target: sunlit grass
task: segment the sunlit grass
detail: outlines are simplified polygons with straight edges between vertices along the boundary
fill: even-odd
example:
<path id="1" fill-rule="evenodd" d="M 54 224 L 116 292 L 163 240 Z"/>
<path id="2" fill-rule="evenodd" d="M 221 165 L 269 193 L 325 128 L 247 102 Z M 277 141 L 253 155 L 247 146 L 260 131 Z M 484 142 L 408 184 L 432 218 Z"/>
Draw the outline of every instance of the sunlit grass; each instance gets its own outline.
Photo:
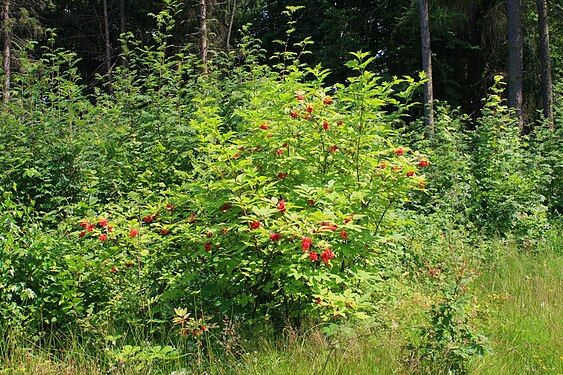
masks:
<path id="1" fill-rule="evenodd" d="M 505 247 L 506 252 L 481 278 L 482 287 L 481 296 L 492 301 L 491 316 L 486 327 L 487 334 L 491 339 L 495 350 L 493 354 L 474 363 L 474 373 L 493 374 L 509 374 L 532 373 L 558 374 L 563 373 L 563 260 L 561 248 L 541 249 L 534 253 L 522 253 L 514 247 Z M 556 246 L 562 245 L 560 240 L 555 242 Z"/>

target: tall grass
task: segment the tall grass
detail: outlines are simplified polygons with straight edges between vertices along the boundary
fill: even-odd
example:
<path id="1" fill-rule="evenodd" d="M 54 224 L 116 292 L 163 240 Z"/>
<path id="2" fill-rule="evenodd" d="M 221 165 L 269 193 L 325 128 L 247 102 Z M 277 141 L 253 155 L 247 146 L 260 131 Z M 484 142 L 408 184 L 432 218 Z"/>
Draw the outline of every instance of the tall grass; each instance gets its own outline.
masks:
<path id="1" fill-rule="evenodd" d="M 504 246 L 504 252 L 480 278 L 481 286 L 479 297 L 492 302 L 491 315 L 486 328 L 488 335 L 493 341 L 495 352 L 482 360 L 475 361 L 473 367 L 475 374 L 517 374 L 524 373 L 563 374 L 563 259 L 562 254 L 563 242 L 560 237 L 555 237 L 532 253 L 520 251 L 515 245 Z"/>

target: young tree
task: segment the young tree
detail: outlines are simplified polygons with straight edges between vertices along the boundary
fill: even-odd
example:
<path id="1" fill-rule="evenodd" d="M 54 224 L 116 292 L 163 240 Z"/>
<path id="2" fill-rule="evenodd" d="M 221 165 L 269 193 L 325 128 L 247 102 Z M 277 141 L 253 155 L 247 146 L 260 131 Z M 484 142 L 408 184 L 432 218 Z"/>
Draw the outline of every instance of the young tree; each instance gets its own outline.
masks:
<path id="1" fill-rule="evenodd" d="M 428 0 L 419 0 L 421 41 L 422 53 L 422 61 L 423 69 L 426 75 L 427 80 L 424 86 L 424 115 L 427 132 L 428 137 L 433 137 L 434 133 L 433 99 L 432 63 L 430 34 L 429 23 Z"/>
<path id="2" fill-rule="evenodd" d="M 524 122 L 522 113 L 523 99 L 523 44 L 521 18 L 521 0 L 507 0 L 508 36 L 508 106 L 513 109 L 521 134 L 524 132 Z"/>
<path id="3" fill-rule="evenodd" d="M 200 56 L 202 62 L 203 68 L 203 74 L 208 72 L 207 64 L 208 52 L 208 43 L 207 20 L 207 9 L 206 0 L 200 0 L 200 31 L 201 35 L 200 36 L 200 40 L 201 44 L 200 45 L 201 49 Z"/>
<path id="4" fill-rule="evenodd" d="M 547 0 L 536 0 L 536 3 L 538 15 L 539 39 L 540 45 L 541 67 L 542 92 L 544 117 L 548 122 L 550 128 L 554 128 L 553 97 L 553 89 L 552 76 L 551 57 L 548 19 L 547 8 Z"/>
<path id="5" fill-rule="evenodd" d="M 232 31 L 233 25 L 234 23 L 237 6 L 236 0 L 233 0 L 232 4 L 231 9 L 230 19 L 228 25 L 228 30 L 226 40 L 226 48 L 227 54 L 230 50 L 230 47 Z"/>

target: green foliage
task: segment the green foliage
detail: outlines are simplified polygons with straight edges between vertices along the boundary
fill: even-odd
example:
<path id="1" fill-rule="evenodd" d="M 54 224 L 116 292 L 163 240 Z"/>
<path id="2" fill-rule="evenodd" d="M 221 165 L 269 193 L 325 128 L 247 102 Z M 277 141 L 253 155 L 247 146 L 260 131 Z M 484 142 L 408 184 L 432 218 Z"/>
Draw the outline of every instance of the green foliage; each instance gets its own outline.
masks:
<path id="1" fill-rule="evenodd" d="M 473 356 L 483 356 L 492 350 L 487 338 L 478 331 L 475 327 L 478 320 L 479 311 L 472 295 L 468 293 L 468 287 L 472 277 L 473 270 L 469 270 L 463 265 L 454 271 L 454 276 L 439 272 L 435 276 L 441 280 L 440 292 L 443 294 L 438 302 L 433 305 L 429 313 L 429 325 L 421 330 L 420 342 L 409 345 L 410 355 L 408 359 L 409 366 L 414 373 L 459 374 L 467 374 L 469 362 Z"/>
<path id="2" fill-rule="evenodd" d="M 473 175 L 475 176 L 472 199 L 474 204 L 470 213 L 473 222 L 491 232 L 505 233 L 513 232 L 524 237 L 539 235 L 545 228 L 545 198 L 539 194 L 538 165 L 528 163 L 530 158 L 526 146 L 525 140 L 520 138 L 506 107 L 501 99 L 502 87 L 500 77 L 496 77 L 497 86 L 493 87 L 493 91 L 485 103 L 482 117 L 478 120 L 474 141 L 474 152 Z"/>
<path id="3" fill-rule="evenodd" d="M 169 1 L 169 8 L 154 16 L 158 24 L 153 36 L 159 45 L 147 45 L 123 34 L 127 64 L 113 71 L 112 94 L 97 90 L 89 96 L 78 78 L 75 54 L 31 43 L 14 78 L 13 96 L 0 113 L 0 208 L 0 316 L 7 329 L 29 334 L 33 342 L 44 344 L 51 333 L 79 329 L 89 335 L 85 345 L 108 345 L 101 361 L 111 367 L 149 371 L 165 362 L 178 360 L 187 353 L 197 360 L 197 369 L 223 350 L 237 360 L 232 348 L 214 332 L 230 317 L 246 327 L 272 327 L 278 335 L 285 328 L 320 324 L 319 331 L 334 339 L 354 322 L 392 327 L 393 317 L 378 315 L 409 292 L 404 283 L 413 280 L 428 288 L 427 272 L 437 277 L 440 294 L 432 296 L 428 324 L 413 347 L 413 365 L 418 369 L 442 366 L 462 372 L 472 354 L 485 352 L 485 344 L 478 332 L 465 272 L 452 272 L 460 262 L 451 249 L 455 243 L 465 248 L 478 243 L 474 233 L 542 240 L 547 223 L 547 203 L 553 212 L 559 211 L 560 169 L 556 136 L 539 134 L 529 140 L 519 138 L 501 98 L 500 81 L 486 101 L 474 130 L 468 130 L 469 118 L 444 105 L 436 115 L 436 139 L 407 143 L 401 131 L 415 104 L 410 101 L 420 83 L 409 77 L 386 80 L 370 69 L 377 59 L 364 52 L 352 52 L 345 84 L 326 84 L 330 71 L 320 65 L 308 66 L 298 59 L 310 44 L 308 39 L 293 45 L 286 39 L 275 69 L 262 64 L 261 42 L 246 34 L 238 50 L 214 55 L 206 75 L 200 75 L 197 58 L 170 42 L 178 3 Z M 490 260 L 495 254 L 470 253 L 475 260 Z M 288 8 L 288 16 L 297 15 L 300 8 Z M 139 340 L 127 338 L 126 332 L 135 332 Z"/>
<path id="4" fill-rule="evenodd" d="M 416 141 L 417 147 L 429 155 L 431 162 L 427 170 L 428 183 L 427 187 L 428 195 L 417 195 L 414 200 L 424 212 L 444 214 L 460 226 L 483 233 L 505 236 L 513 233 L 523 240 L 539 240 L 548 226 L 548 206 L 556 205 L 560 184 L 556 172 L 558 163 L 552 156 L 558 139 L 552 131 L 540 132 L 531 137 L 520 137 L 503 99 L 503 82 L 497 76 L 497 82 L 484 102 L 482 113 L 475 123 L 475 129 L 466 129 L 469 118 L 446 106 L 438 108 L 436 116 L 436 137 L 431 141 Z"/>

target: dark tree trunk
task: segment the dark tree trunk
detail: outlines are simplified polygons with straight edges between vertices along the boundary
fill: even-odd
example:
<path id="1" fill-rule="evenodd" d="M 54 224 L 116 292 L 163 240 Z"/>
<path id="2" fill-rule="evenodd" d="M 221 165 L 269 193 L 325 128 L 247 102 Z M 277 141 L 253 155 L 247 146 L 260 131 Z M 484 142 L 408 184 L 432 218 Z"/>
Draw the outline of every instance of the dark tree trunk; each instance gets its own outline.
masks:
<path id="1" fill-rule="evenodd" d="M 551 63 L 551 57 L 547 7 L 547 0 L 536 0 L 540 41 L 541 69 L 542 88 L 543 108 L 544 117 L 548 122 L 550 128 L 554 128 L 553 95 L 552 70 Z"/>
<path id="2" fill-rule="evenodd" d="M 120 35 L 123 39 L 125 33 L 127 32 L 126 22 L 125 1 L 126 0 L 119 0 L 120 12 Z M 127 59 L 125 55 L 126 51 L 126 46 L 124 41 L 122 41 L 121 44 L 121 63 L 123 67 L 127 67 Z"/>
<path id="3" fill-rule="evenodd" d="M 522 111 L 523 101 L 523 45 L 521 19 L 521 0 L 508 0 L 507 4 L 508 26 L 508 106 L 513 109 L 513 113 L 516 118 L 520 132 L 524 133 L 524 124 Z"/>
<path id="4" fill-rule="evenodd" d="M 206 0 L 200 0 L 200 21 L 201 43 L 201 56 L 200 56 L 203 68 L 203 73 L 208 73 L 207 61 L 208 57 L 208 42 L 207 19 L 207 9 Z"/>
<path id="5" fill-rule="evenodd" d="M 429 23 L 428 0 L 419 0 L 420 16 L 421 45 L 422 49 L 422 61 L 423 69 L 426 75 L 427 80 L 424 86 L 424 112 L 425 124 L 428 137 L 431 138 L 434 136 L 434 124 L 433 101 L 433 90 L 432 67 L 430 34 Z"/>
<path id="6" fill-rule="evenodd" d="M 107 0 L 103 0 L 104 23 L 105 45 L 105 55 L 107 75 L 108 85 L 108 89 L 111 94 L 113 94 L 112 79 L 112 73 L 111 50 L 111 45 L 109 27 L 109 14 L 108 9 Z"/>
<path id="7" fill-rule="evenodd" d="M 10 17 L 10 6 L 11 0 L 4 0 L 3 15 L 2 19 L 3 25 L 2 29 L 4 38 L 3 55 L 3 68 L 5 77 L 4 78 L 4 85 L 3 100 L 6 104 L 8 102 L 10 97 L 11 83 L 11 27 L 9 19 Z"/>

